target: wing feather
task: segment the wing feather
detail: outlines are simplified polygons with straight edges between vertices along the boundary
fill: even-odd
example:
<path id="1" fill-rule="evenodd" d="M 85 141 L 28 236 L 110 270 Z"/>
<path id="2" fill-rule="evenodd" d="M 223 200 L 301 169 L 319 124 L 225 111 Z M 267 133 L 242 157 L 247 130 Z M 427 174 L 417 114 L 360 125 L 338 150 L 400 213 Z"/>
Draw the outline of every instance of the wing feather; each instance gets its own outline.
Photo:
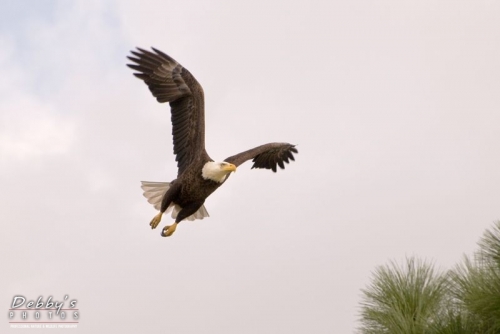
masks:
<path id="1" fill-rule="evenodd" d="M 253 164 L 252 168 L 259 168 L 270 169 L 276 173 L 278 165 L 281 169 L 285 169 L 285 163 L 289 163 L 289 159 L 294 160 L 293 154 L 298 152 L 294 145 L 287 143 L 268 143 L 240 153 L 225 159 L 224 161 L 231 163 L 238 166 L 242 164 L 248 160 L 253 159 Z"/>
<path id="2" fill-rule="evenodd" d="M 152 47 L 153 52 L 139 48 L 131 51 L 132 56 L 126 57 L 134 63 L 126 65 L 139 73 L 132 73 L 138 78 L 144 81 L 153 95 L 159 103 L 169 102 L 171 107 L 171 115 L 174 152 L 179 170 L 178 175 L 192 164 L 193 160 L 201 157 L 209 159 L 205 149 L 204 134 L 204 98 L 203 89 L 189 71 L 168 55 Z"/>

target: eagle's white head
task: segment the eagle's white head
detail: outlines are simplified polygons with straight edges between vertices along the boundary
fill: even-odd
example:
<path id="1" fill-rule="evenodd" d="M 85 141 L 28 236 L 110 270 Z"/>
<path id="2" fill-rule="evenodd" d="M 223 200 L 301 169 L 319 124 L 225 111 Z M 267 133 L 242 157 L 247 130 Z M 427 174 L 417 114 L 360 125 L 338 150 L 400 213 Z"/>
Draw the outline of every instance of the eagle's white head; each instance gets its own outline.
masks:
<path id="1" fill-rule="evenodd" d="M 209 179 L 221 183 L 225 180 L 228 174 L 236 171 L 236 165 L 226 162 L 219 162 L 209 161 L 203 166 L 202 171 L 202 177 L 205 179 Z"/>

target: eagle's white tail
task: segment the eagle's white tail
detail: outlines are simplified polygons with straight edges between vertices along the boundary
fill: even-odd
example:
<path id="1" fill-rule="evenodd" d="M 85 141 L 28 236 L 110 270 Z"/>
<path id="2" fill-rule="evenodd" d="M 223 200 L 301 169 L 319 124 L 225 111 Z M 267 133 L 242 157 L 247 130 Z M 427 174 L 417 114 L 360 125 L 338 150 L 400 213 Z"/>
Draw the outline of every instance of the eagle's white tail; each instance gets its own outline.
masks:
<path id="1" fill-rule="evenodd" d="M 159 211 L 161 208 L 161 204 L 163 197 L 166 192 L 170 187 L 170 182 L 157 182 L 141 181 L 142 184 L 141 187 L 144 191 L 143 195 L 145 196 L 149 203 L 153 205 L 155 209 Z M 185 219 L 191 221 L 197 219 L 202 219 L 210 216 L 203 204 L 195 213 Z M 177 215 L 182 208 L 178 205 L 173 203 L 172 202 L 165 212 L 166 214 L 172 210 L 172 218 L 177 218 Z"/>

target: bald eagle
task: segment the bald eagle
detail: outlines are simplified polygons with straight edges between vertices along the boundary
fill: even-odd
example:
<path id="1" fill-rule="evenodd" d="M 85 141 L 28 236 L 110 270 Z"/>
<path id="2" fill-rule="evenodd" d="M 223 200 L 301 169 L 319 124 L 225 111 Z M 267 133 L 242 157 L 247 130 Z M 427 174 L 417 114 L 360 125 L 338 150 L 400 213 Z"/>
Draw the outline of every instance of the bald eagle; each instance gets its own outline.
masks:
<path id="1" fill-rule="evenodd" d="M 204 94 L 201 86 L 190 72 L 168 55 L 152 47 L 153 52 L 139 48 L 135 51 L 131 51 L 132 56 L 126 57 L 134 63 L 126 65 L 136 71 L 134 75 L 145 83 L 159 103 L 169 102 L 171 109 L 171 117 L 174 152 L 178 169 L 177 178 L 170 182 L 142 182 L 142 188 L 147 199 L 159 212 L 150 222 L 151 229 L 155 229 L 160 222 L 163 214 L 172 210 L 172 218 L 176 218 L 173 224 L 163 228 L 161 235 L 165 237 L 171 236 L 175 231 L 178 224 L 184 220 L 202 219 L 209 216 L 204 204 L 207 197 L 211 194 L 227 180 L 231 172 L 235 172 L 237 167 L 248 160 L 253 159 L 253 168 L 264 168 L 277 172 L 277 166 L 284 170 L 284 163 L 294 159 L 293 153 L 299 153 L 293 144 L 285 143 L 268 143 L 229 157 L 221 162 L 217 162 L 210 158 L 205 149 Z"/>

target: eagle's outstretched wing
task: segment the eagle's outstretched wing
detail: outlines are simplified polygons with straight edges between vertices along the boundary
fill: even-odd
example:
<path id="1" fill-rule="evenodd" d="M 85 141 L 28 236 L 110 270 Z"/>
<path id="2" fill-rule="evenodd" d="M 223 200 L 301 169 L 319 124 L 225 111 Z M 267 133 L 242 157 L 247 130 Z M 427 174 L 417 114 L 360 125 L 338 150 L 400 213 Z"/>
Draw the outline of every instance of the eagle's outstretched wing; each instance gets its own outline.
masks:
<path id="1" fill-rule="evenodd" d="M 189 71 L 168 55 L 154 48 L 153 52 L 137 48 L 138 51 L 130 51 L 135 57 L 126 57 L 136 64 L 126 64 L 131 68 L 137 71 L 134 75 L 145 82 L 159 103 L 170 102 L 174 152 L 179 170 L 178 174 L 182 173 L 191 163 L 195 159 L 200 158 L 200 154 L 208 156 L 205 150 L 204 133 L 205 129 L 204 120 L 204 98 L 203 89 Z"/>
<path id="2" fill-rule="evenodd" d="M 278 165 L 283 170 L 285 167 L 284 163 L 289 163 L 290 160 L 295 160 L 293 154 L 298 152 L 294 145 L 286 143 L 268 143 L 240 153 L 225 159 L 224 161 L 239 166 L 248 160 L 253 159 L 253 164 L 252 168 L 259 168 L 272 169 L 275 173 Z"/>

